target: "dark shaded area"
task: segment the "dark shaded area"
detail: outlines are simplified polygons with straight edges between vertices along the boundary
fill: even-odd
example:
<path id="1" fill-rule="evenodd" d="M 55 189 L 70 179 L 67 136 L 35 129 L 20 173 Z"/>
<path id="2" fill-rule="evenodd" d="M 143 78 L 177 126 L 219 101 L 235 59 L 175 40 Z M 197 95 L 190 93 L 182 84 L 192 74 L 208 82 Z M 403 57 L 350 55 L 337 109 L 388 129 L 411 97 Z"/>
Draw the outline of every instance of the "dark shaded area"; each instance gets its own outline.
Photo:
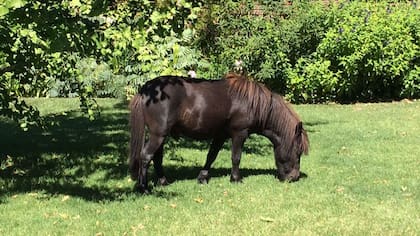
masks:
<path id="1" fill-rule="evenodd" d="M 183 166 L 169 166 L 165 167 L 165 171 L 167 179 L 171 183 L 176 181 L 185 180 L 191 180 L 196 179 L 199 173 L 202 168 L 201 166 Z M 241 168 L 240 170 L 241 176 L 245 178 L 249 176 L 262 175 L 276 175 L 276 171 L 274 165 L 272 169 L 261 169 Z M 209 170 L 210 178 L 229 176 L 231 172 L 231 168 L 213 168 Z M 211 185 L 211 179 L 210 182 Z"/>
<path id="2" fill-rule="evenodd" d="M 25 132 L 20 129 L 18 125 L 4 117 L 0 117 L 0 203 L 4 203 L 4 196 L 35 191 L 44 191 L 48 194 L 63 194 L 82 198 L 90 201 L 121 200 L 134 193 L 132 186 L 119 188 L 115 186 L 115 182 L 122 181 L 128 177 L 128 169 L 127 165 L 129 134 L 128 129 L 128 115 L 127 104 L 122 103 L 114 106 L 104 108 L 100 117 L 94 121 L 90 121 L 78 111 L 71 111 L 66 114 L 54 114 L 46 117 L 46 121 L 55 124 L 48 126 L 45 130 L 35 129 Z M 202 166 L 185 166 L 182 159 L 178 160 L 179 165 L 165 165 L 164 159 L 164 170 L 170 182 L 196 179 Z M 181 147 L 208 151 L 209 141 L 198 141 L 182 138 L 175 140 L 175 145 L 167 147 L 166 151 L 170 156 L 171 148 Z M 267 154 L 272 148 L 272 144 L 258 141 L 262 136 L 254 136 L 245 144 L 244 151 L 260 154 Z M 241 168 L 242 177 L 257 175 L 275 175 L 275 166 L 271 169 L 251 169 Z M 210 173 L 212 178 L 230 175 L 231 168 L 211 168 Z M 158 190 L 151 193 L 157 197 L 169 198 L 177 193 L 168 193 Z M 92 185 L 90 176 L 99 172 L 103 173 Z M 230 142 L 226 142 L 224 148 L 230 150 Z M 205 161 L 205 155 L 203 155 L 203 165 Z M 114 185 L 108 183 L 114 180 Z"/>
<path id="3" fill-rule="evenodd" d="M 165 167 L 165 171 L 168 182 L 171 183 L 178 181 L 185 180 L 192 180 L 196 179 L 202 167 L 198 166 L 176 166 L 173 165 Z M 277 172 L 274 165 L 272 169 L 264 169 L 242 168 L 240 170 L 241 176 L 246 180 L 246 177 L 260 175 L 273 175 L 273 180 L 277 176 Z M 212 183 L 211 178 L 224 177 L 229 176 L 231 172 L 231 168 L 213 168 L 209 171 L 210 177 L 209 185 Z M 304 179 L 309 176 L 305 173 L 300 171 L 300 179 Z M 155 183 L 156 185 L 156 178 L 154 178 Z"/>
<path id="4" fill-rule="evenodd" d="M 331 122 L 323 120 L 320 120 L 316 121 L 312 121 L 304 122 L 303 125 L 305 130 L 309 133 L 314 133 L 320 131 L 315 128 L 316 127 L 326 125 L 327 125 Z"/>
<path id="5" fill-rule="evenodd" d="M 111 189 L 106 189 L 102 187 L 85 187 L 85 181 L 88 176 L 98 171 L 105 171 L 105 179 L 121 179 L 127 176 L 126 161 L 127 157 L 128 129 L 128 113 L 120 107 L 114 107 L 103 111 L 104 115 L 92 122 L 78 112 L 69 112 L 65 115 L 51 115 L 46 118 L 47 122 L 55 122 L 44 130 L 38 129 L 33 129 L 27 132 L 22 131 L 15 123 L 9 121 L 4 118 L 0 118 L 0 155 L 1 159 L 0 174 L 0 195 L 43 190 L 52 194 L 69 194 L 91 200 L 114 199 L 123 193 L 123 190 Z"/>

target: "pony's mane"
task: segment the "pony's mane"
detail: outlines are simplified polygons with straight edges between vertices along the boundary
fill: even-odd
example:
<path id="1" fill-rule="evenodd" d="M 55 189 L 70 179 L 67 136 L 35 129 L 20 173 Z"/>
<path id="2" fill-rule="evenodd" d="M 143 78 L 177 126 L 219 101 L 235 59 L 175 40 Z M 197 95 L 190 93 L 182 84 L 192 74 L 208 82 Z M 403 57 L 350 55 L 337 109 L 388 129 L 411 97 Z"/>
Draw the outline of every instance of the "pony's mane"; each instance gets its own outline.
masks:
<path id="1" fill-rule="evenodd" d="M 268 116 L 270 112 L 272 95 L 271 91 L 263 85 L 254 81 L 250 80 L 247 76 L 234 73 L 229 73 L 223 77 L 228 81 L 230 95 L 236 97 L 239 101 L 243 101 L 244 105 L 246 104 L 249 111 L 254 113 L 257 120 L 264 123 L 267 121 Z"/>
<path id="2" fill-rule="evenodd" d="M 250 80 L 247 76 L 234 73 L 229 73 L 223 77 L 228 81 L 230 95 L 236 98 L 240 101 L 243 101 L 243 105 L 247 107 L 249 114 L 254 114 L 255 117 L 259 125 L 263 128 L 270 128 L 278 132 L 283 142 L 289 144 L 286 146 L 292 146 L 292 142 L 295 141 L 296 132 L 299 125 L 302 130 L 302 135 L 306 137 L 302 138 L 301 147 L 304 153 L 307 153 L 308 149 L 308 144 L 306 132 L 301 126 L 301 121 L 298 115 L 282 97 L 281 95 L 271 92 L 267 87 L 260 83 Z"/>
<path id="3" fill-rule="evenodd" d="M 290 107 L 290 104 L 285 101 L 281 96 L 277 94 L 273 94 L 272 104 L 273 110 L 269 118 L 270 119 L 269 123 L 273 125 L 273 129 L 279 132 L 282 143 L 289 144 L 285 146 L 291 147 L 293 142 L 298 142 L 299 148 L 303 153 L 308 154 L 309 148 L 309 143 L 306 131 L 303 128 L 301 120 L 297 113 Z"/>

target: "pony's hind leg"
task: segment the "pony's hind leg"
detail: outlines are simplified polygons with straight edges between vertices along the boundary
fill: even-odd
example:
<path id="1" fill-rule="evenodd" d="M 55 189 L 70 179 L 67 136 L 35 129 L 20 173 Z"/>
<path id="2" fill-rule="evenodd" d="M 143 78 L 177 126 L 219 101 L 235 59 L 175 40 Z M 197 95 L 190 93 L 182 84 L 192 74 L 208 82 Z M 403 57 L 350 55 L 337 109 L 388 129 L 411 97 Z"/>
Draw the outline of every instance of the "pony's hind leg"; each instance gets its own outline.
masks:
<path id="1" fill-rule="evenodd" d="M 218 154 L 226 139 L 224 138 L 214 138 L 212 142 L 208 153 L 207 156 L 206 162 L 203 168 L 200 172 L 197 179 L 199 183 L 204 184 L 208 183 L 210 177 L 208 172 L 211 167 L 212 164 L 215 160 Z"/>
<path id="2" fill-rule="evenodd" d="M 153 163 L 155 171 L 157 176 L 157 180 L 156 184 L 162 186 L 164 186 L 169 184 L 164 174 L 162 163 L 163 159 L 163 149 L 164 145 L 163 142 L 155 153 L 153 159 Z"/>
<path id="3" fill-rule="evenodd" d="M 140 159 L 140 164 L 138 180 L 138 186 L 137 184 L 138 190 L 142 193 L 149 193 L 147 174 L 147 170 L 152 159 L 159 148 L 162 144 L 164 139 L 164 137 L 153 134 L 151 134 L 149 139 L 144 148 L 142 151 Z"/>

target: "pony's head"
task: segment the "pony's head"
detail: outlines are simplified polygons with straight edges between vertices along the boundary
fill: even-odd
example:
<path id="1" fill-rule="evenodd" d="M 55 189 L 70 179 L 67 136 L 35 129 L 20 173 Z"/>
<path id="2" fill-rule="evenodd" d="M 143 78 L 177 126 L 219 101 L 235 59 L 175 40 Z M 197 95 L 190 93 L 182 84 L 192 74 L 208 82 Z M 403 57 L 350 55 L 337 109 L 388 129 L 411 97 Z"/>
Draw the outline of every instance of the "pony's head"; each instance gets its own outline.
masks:
<path id="1" fill-rule="evenodd" d="M 249 80 L 246 76 L 232 73 L 223 77 L 229 82 L 229 92 L 239 101 L 244 101 L 250 115 L 255 121 L 256 125 L 262 134 L 269 138 L 273 143 L 275 151 L 275 157 L 278 173 L 279 180 L 296 181 L 300 178 L 300 159 L 302 154 L 308 154 L 309 144 L 307 134 L 298 115 L 294 111 L 284 100 L 279 94 L 273 93 L 262 84 Z"/>
<path id="2" fill-rule="evenodd" d="M 300 160 L 302 154 L 308 154 L 309 144 L 307 134 L 303 127 L 302 122 L 299 121 L 296 126 L 294 132 L 293 138 L 291 143 L 286 147 L 282 145 L 277 145 L 275 148 L 275 152 L 276 164 L 278 172 L 278 178 L 282 181 L 295 181 L 299 180 L 300 176 Z"/>

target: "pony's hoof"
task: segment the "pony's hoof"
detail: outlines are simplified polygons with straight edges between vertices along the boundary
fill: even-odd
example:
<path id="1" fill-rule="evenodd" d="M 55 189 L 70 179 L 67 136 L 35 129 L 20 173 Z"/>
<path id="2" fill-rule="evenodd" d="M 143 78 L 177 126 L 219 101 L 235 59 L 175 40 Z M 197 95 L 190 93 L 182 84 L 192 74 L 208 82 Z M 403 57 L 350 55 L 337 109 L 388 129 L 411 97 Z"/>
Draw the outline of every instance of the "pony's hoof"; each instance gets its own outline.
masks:
<path id="1" fill-rule="evenodd" d="M 151 190 L 147 188 L 143 189 L 138 189 L 138 193 L 140 193 L 142 195 L 150 195 L 151 194 Z"/>
<path id="2" fill-rule="evenodd" d="M 197 178 L 198 183 L 201 184 L 208 184 L 210 178 L 207 170 L 201 170 L 198 177 Z"/>
<path id="3" fill-rule="evenodd" d="M 165 186 L 169 185 L 169 183 L 166 178 L 167 177 L 162 177 L 158 179 L 156 183 L 157 186 Z"/>
<path id="4" fill-rule="evenodd" d="M 205 178 L 198 178 L 197 181 L 199 184 L 208 184 L 209 180 Z"/>
<path id="5" fill-rule="evenodd" d="M 240 176 L 232 176 L 231 174 L 230 181 L 232 183 L 242 183 L 242 177 Z"/>
<path id="6" fill-rule="evenodd" d="M 147 195 L 151 194 L 151 190 L 147 187 L 143 185 L 136 184 L 134 188 L 134 192 L 135 191 L 143 195 Z"/>

